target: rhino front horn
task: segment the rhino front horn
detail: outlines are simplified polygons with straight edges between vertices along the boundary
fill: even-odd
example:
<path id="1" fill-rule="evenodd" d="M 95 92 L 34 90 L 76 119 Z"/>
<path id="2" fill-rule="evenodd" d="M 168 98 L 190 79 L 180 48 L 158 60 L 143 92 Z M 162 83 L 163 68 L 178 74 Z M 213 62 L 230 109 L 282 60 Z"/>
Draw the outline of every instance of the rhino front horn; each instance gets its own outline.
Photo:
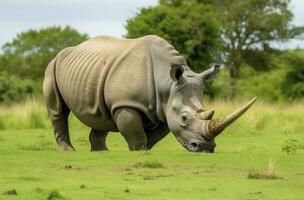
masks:
<path id="1" fill-rule="evenodd" d="M 207 135 L 203 135 L 211 139 L 216 137 L 218 135 L 227 127 L 231 124 L 237 119 L 251 107 L 255 101 L 256 101 L 257 97 L 255 97 L 247 104 L 241 108 L 227 116 L 223 119 L 207 120 L 204 124 L 202 128 L 204 129 L 203 132 Z"/>

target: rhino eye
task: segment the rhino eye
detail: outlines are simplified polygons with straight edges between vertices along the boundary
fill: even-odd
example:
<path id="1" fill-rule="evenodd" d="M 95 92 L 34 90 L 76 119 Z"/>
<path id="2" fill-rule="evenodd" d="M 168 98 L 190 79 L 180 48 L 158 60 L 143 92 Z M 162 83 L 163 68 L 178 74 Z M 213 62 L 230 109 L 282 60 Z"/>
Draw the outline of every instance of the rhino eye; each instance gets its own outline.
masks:
<path id="1" fill-rule="evenodd" d="M 183 127 L 187 128 L 189 126 L 190 118 L 189 113 L 185 112 L 183 113 L 181 113 L 180 116 L 180 125 Z"/>

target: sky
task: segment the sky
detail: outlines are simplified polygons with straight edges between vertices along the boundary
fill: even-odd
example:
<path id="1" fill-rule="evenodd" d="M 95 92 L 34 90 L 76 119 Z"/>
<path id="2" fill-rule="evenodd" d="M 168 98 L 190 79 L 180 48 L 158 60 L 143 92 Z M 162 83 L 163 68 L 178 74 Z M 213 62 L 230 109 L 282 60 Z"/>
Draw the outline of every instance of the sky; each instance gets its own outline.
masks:
<path id="1" fill-rule="evenodd" d="M 80 32 L 89 34 L 91 36 L 101 35 L 124 36 L 126 32 L 124 25 L 126 24 L 126 20 L 134 16 L 139 10 L 142 7 L 152 6 L 157 5 L 158 0 L 38 0 L 0 0 L 0 46 L 16 37 L 17 33 L 24 31 L 26 31 L 31 28 L 38 29 L 44 27 L 55 25 L 68 25 L 76 29 Z M 291 7 L 294 13 L 294 23 L 297 25 L 304 25 L 304 0 L 292 0 Z M 295 47 L 299 46 L 304 47 L 304 42 L 299 43 L 295 41 L 290 45 Z"/>

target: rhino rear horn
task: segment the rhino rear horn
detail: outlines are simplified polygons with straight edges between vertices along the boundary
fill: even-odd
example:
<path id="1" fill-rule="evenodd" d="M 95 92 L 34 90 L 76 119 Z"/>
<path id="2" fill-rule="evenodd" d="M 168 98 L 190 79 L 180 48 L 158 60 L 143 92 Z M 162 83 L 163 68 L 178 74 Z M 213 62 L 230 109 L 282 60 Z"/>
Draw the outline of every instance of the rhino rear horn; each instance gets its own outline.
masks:
<path id="1" fill-rule="evenodd" d="M 202 111 L 197 113 L 197 117 L 201 120 L 211 120 L 215 111 L 213 110 L 204 110 L 206 111 Z"/>

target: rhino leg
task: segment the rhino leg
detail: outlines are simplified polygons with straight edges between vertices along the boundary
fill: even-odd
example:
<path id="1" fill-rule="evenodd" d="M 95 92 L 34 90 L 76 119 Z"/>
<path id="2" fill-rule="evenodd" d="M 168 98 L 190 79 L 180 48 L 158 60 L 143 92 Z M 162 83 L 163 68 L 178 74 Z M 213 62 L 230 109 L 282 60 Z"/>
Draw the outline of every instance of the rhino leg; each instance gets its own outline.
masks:
<path id="1" fill-rule="evenodd" d="M 154 145 L 166 136 L 167 136 L 170 131 L 167 125 L 165 124 L 160 124 L 158 127 L 150 131 L 147 131 L 147 149 L 151 149 Z"/>
<path id="2" fill-rule="evenodd" d="M 60 150 L 67 151 L 71 151 L 75 150 L 71 143 L 69 133 L 68 123 L 68 119 L 69 111 L 67 111 L 64 109 L 57 113 L 60 113 L 55 115 L 52 113 L 50 113 L 50 116 L 52 123 L 54 131 L 54 135 L 58 146 Z"/>
<path id="3" fill-rule="evenodd" d="M 68 125 L 68 116 L 64 115 L 61 116 L 55 120 L 52 120 L 52 124 L 53 124 L 55 138 L 58 146 L 60 150 L 67 151 L 71 151 L 75 150 L 71 143 L 69 134 Z"/>
<path id="4" fill-rule="evenodd" d="M 127 142 L 130 150 L 132 151 L 137 150 L 145 150 L 147 145 L 147 138 L 146 134 L 144 130 L 142 118 L 139 112 L 134 109 L 130 108 L 120 108 L 115 111 L 114 115 L 114 119 L 116 123 L 117 127 Z"/>
<path id="5" fill-rule="evenodd" d="M 69 131 L 68 126 L 68 118 L 70 111 L 71 110 L 67 107 L 60 94 L 55 81 L 54 78 L 54 61 L 55 63 L 54 59 L 47 68 L 46 70 L 45 77 L 43 85 L 43 93 L 46 106 L 54 129 L 54 133 L 56 141 L 60 149 L 63 150 L 69 151 L 74 150 L 74 149 L 70 141 Z"/>
<path id="6" fill-rule="evenodd" d="M 91 145 L 91 151 L 107 151 L 108 149 L 106 145 L 106 138 L 108 134 L 108 132 L 99 131 L 94 129 L 91 129 L 89 138 Z"/>

